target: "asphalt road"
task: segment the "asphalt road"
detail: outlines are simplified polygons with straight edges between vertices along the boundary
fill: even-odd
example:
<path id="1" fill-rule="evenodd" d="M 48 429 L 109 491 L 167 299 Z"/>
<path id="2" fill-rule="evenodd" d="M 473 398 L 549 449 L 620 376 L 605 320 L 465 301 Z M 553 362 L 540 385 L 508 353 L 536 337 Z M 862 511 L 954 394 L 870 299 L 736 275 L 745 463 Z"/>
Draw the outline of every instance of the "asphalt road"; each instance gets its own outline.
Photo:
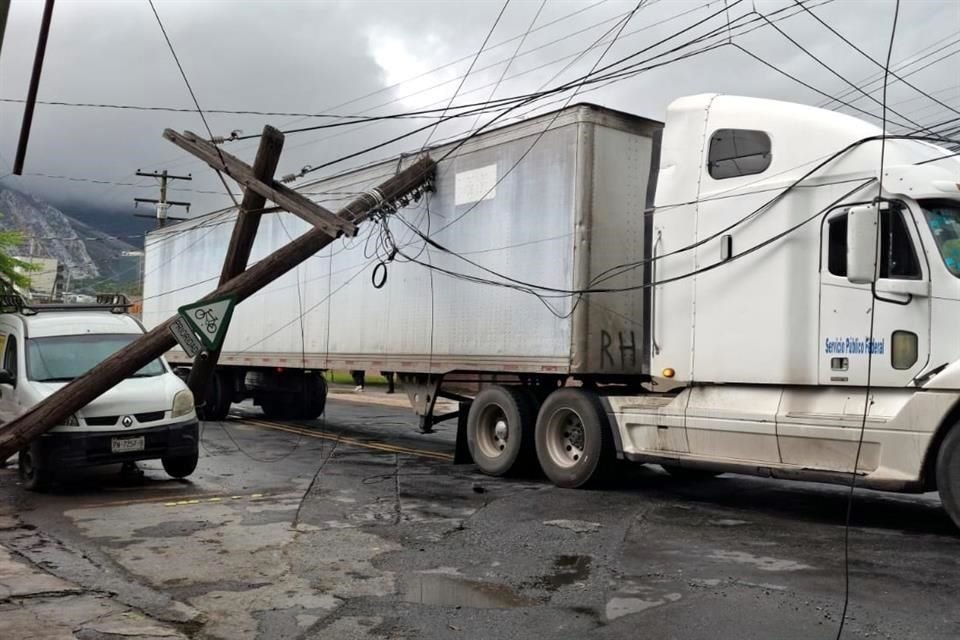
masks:
<path id="1" fill-rule="evenodd" d="M 69 476 L 52 494 L 30 494 L 18 488 L 14 469 L 0 469 L 0 553 L 0 623 L 0 637 L 7 638 L 411 638 L 534 638 L 831 639 L 836 636 L 843 599 L 844 488 L 727 476 L 705 481 L 678 481 L 655 467 L 632 467 L 601 491 L 558 490 L 536 476 L 502 481 L 478 475 L 471 466 L 452 466 L 453 424 L 430 436 L 419 435 L 408 409 L 333 399 L 327 421 L 298 425 L 263 422 L 255 408 L 238 407 L 239 418 L 204 425 L 200 469 L 188 482 L 169 480 L 157 462 L 142 463 L 143 477 L 121 477 L 114 466 Z M 960 638 L 960 538 L 932 496 L 900 496 L 858 491 L 850 539 L 851 604 L 843 638 Z"/>

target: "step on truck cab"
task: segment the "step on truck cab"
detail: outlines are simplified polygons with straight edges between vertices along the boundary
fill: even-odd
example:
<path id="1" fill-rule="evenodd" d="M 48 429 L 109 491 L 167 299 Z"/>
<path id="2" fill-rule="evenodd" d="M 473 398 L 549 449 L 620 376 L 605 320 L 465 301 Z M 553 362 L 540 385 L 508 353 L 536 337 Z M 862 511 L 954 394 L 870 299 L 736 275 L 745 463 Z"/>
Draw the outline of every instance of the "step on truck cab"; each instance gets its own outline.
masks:
<path id="1" fill-rule="evenodd" d="M 192 394 L 162 358 L 157 358 L 82 409 L 65 422 L 35 439 L 19 455 L 19 476 L 26 489 L 37 490 L 45 488 L 59 471 L 76 467 L 159 458 L 168 474 L 179 479 L 190 475 L 196 468 L 198 457 L 198 425 Z M 0 309 L 0 418 L 5 422 L 15 418 L 143 334 L 143 326 L 126 311 L 126 300 L 121 296 L 99 296 L 97 304 L 47 304 L 28 306 L 18 296 L 1 296 Z"/>

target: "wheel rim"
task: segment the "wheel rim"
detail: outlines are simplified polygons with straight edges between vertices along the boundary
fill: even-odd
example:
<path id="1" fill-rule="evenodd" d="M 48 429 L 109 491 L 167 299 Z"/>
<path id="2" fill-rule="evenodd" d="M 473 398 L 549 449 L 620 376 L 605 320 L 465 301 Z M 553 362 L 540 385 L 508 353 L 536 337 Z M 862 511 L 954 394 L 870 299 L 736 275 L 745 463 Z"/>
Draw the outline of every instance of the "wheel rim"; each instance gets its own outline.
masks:
<path id="1" fill-rule="evenodd" d="M 551 460 L 557 465 L 564 468 L 569 468 L 578 464 L 584 458 L 585 442 L 585 431 L 582 418 L 575 411 L 568 409 L 560 409 L 551 416 L 546 426 L 546 447 Z"/>
<path id="2" fill-rule="evenodd" d="M 504 410 L 499 405 L 491 404 L 484 408 L 478 417 L 476 443 L 481 453 L 488 458 L 494 458 L 503 454 L 508 445 L 510 430 Z"/>

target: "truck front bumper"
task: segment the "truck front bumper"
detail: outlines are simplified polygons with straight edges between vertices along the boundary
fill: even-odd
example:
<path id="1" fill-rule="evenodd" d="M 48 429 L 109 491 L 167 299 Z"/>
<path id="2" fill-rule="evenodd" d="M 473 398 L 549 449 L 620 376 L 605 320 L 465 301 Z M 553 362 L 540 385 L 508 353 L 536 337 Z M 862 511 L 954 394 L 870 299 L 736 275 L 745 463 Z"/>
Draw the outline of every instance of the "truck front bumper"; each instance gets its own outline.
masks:
<path id="1" fill-rule="evenodd" d="M 183 456 L 192 455 L 197 451 L 199 443 L 198 421 L 179 423 L 129 431 L 86 432 L 80 431 L 57 431 L 44 434 L 38 439 L 41 465 L 57 469 L 163 458 L 169 456 Z M 112 447 L 113 438 L 130 439 L 144 437 L 144 448 L 137 451 L 113 452 Z"/>

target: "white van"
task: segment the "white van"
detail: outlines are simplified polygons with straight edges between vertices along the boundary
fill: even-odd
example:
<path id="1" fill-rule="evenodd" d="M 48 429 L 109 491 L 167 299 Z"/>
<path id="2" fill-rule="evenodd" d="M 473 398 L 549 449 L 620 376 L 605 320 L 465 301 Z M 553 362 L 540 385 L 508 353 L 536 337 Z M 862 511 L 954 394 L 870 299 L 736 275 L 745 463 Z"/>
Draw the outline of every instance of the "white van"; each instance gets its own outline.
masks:
<path id="1" fill-rule="evenodd" d="M 167 474 L 179 479 L 190 475 L 196 468 L 198 457 L 198 424 L 192 393 L 160 357 L 108 391 L 63 423 L 40 436 L 19 453 L 19 475 L 25 489 L 41 490 L 53 479 L 54 473 L 72 467 L 160 459 Z M 124 297 L 100 297 L 97 304 L 52 304 L 25 306 L 16 296 L 3 296 L 0 302 L 0 390 L 0 417 L 5 423 L 32 407 L 144 333 L 142 325 L 125 311 L 127 306 Z"/>

